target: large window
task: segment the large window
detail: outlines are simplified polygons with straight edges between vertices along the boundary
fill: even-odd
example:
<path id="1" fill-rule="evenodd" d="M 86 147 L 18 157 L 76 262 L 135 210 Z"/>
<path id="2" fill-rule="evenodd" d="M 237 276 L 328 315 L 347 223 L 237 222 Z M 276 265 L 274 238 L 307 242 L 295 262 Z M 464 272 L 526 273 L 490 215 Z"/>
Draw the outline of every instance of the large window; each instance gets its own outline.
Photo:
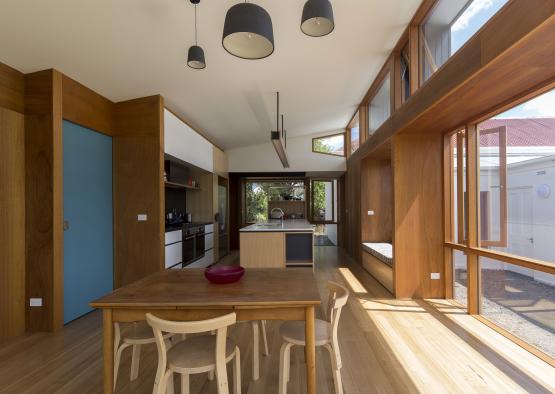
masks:
<path id="1" fill-rule="evenodd" d="M 446 136 L 445 163 L 446 233 L 446 246 L 451 247 L 452 255 L 446 254 L 451 263 L 452 291 L 448 291 L 459 304 L 463 304 L 471 314 L 480 315 L 505 335 L 519 343 L 524 341 L 533 346 L 526 348 L 551 362 L 555 354 L 555 208 L 555 201 L 552 189 L 555 185 L 555 89 L 541 94 L 504 112 L 479 123 L 468 124 L 464 130 Z"/>
<path id="2" fill-rule="evenodd" d="M 529 269 L 497 260 L 481 257 L 480 261 L 481 275 L 481 314 L 512 334 L 531 344 L 555 359 L 555 276 L 547 273 Z"/>
<path id="3" fill-rule="evenodd" d="M 439 0 L 422 26 L 421 45 L 422 78 L 425 81 L 479 30 L 508 0 Z"/>
<path id="4" fill-rule="evenodd" d="M 312 148 L 313 152 L 318 153 L 328 154 L 338 156 L 345 156 L 345 133 L 338 134 L 321 137 L 315 138 L 312 141 Z"/>
<path id="5" fill-rule="evenodd" d="M 288 218 L 304 218 L 306 214 L 305 201 L 305 187 L 304 180 L 247 180 L 244 184 L 244 224 L 269 221 L 272 209 L 277 208 L 282 209 Z"/>
<path id="6" fill-rule="evenodd" d="M 360 125 L 359 114 L 358 111 L 354 118 L 349 127 L 350 141 L 351 149 L 351 153 L 353 153 L 357 151 L 360 145 L 360 135 L 359 131 Z"/>
<path id="7" fill-rule="evenodd" d="M 390 80 L 390 76 L 388 73 L 382 82 L 378 90 L 370 102 L 368 108 L 369 123 L 368 126 L 368 133 L 372 134 L 390 117 L 391 111 L 391 101 Z"/>
<path id="8" fill-rule="evenodd" d="M 479 150 L 480 215 L 481 245 L 487 248 L 520 256 L 551 262 L 555 262 L 555 197 L 552 190 L 555 185 L 555 89 L 477 125 L 480 145 Z"/>

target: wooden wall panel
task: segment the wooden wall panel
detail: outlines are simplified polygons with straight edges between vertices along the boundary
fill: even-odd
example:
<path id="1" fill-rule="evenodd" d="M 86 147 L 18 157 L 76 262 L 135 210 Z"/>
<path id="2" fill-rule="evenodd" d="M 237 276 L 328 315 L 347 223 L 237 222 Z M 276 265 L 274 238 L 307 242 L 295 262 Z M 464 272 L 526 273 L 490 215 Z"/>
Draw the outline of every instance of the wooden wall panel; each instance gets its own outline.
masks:
<path id="1" fill-rule="evenodd" d="M 18 71 L 4 64 L 0 63 L 0 108 L 8 109 L 20 113 L 24 113 L 24 75 Z"/>
<path id="2" fill-rule="evenodd" d="M 214 146 L 213 149 L 213 163 L 214 173 L 227 178 L 228 176 L 229 167 L 228 162 L 228 158 L 225 152 L 218 148 Z"/>
<path id="3" fill-rule="evenodd" d="M 68 77 L 64 75 L 62 79 L 63 105 L 63 118 L 72 122 L 88 128 L 108 135 L 113 137 L 115 130 L 115 104 L 109 100 L 88 88 Z"/>
<path id="4" fill-rule="evenodd" d="M 186 202 L 187 206 L 187 212 L 191 212 L 193 216 L 192 220 L 196 222 L 214 222 L 214 197 L 215 193 L 214 188 L 214 174 L 208 172 L 204 170 L 196 168 L 192 168 L 190 173 L 192 178 L 199 182 L 200 186 L 200 190 L 191 190 L 187 192 L 187 198 Z"/>
<path id="5" fill-rule="evenodd" d="M 361 237 L 363 242 L 391 242 L 392 238 L 393 206 L 393 183 L 392 176 L 391 161 L 387 159 L 381 159 L 367 158 L 361 162 Z M 374 215 L 369 217 L 367 213 L 370 210 L 374 210 Z"/>
<path id="6" fill-rule="evenodd" d="M 162 269 L 164 265 L 164 191 L 163 176 L 164 167 L 163 118 L 163 100 L 160 95 L 116 103 L 115 118 L 115 131 L 113 140 L 114 172 L 114 207 L 115 287 L 121 287 Z M 138 221 L 137 214 L 147 214 L 147 221 Z"/>
<path id="7" fill-rule="evenodd" d="M 394 186 L 394 276 L 395 294 L 397 298 L 444 298 L 443 228 L 442 199 L 443 136 L 435 134 L 402 134 L 394 137 L 392 155 Z M 429 275 L 433 272 L 440 273 L 442 280 L 431 280 Z"/>
<path id="8" fill-rule="evenodd" d="M 241 226 L 241 214 L 242 210 L 241 203 L 241 181 L 239 176 L 235 175 L 236 176 L 230 176 L 229 181 L 229 233 L 230 251 L 239 249 L 240 242 L 239 241 L 239 230 Z"/>
<path id="9" fill-rule="evenodd" d="M 361 189 L 360 185 L 361 177 L 361 168 L 360 161 L 353 161 L 347 163 L 347 171 L 345 179 L 345 248 L 349 255 L 361 264 L 361 210 Z"/>
<path id="10" fill-rule="evenodd" d="M 62 75 L 54 70 L 47 70 L 25 75 L 25 161 L 26 213 L 25 217 L 26 229 L 26 299 L 38 297 L 43 299 L 43 307 L 27 307 L 26 323 L 28 331 L 55 331 L 63 326 L 63 240 L 62 129 Z"/>
<path id="11" fill-rule="evenodd" d="M 0 149 L 0 269 L 0 341 L 24 333 L 25 329 L 25 145 L 24 115 L 8 109 L 0 108 L 0 134 L 1 138 Z"/>

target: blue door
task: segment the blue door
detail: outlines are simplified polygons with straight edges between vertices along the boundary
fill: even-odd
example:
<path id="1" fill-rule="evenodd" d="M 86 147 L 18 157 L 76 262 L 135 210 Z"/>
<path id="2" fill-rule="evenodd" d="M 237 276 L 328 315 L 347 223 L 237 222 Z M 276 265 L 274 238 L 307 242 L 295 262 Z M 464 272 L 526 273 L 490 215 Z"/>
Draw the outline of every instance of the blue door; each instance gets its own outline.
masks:
<path id="1" fill-rule="evenodd" d="M 90 312 L 89 302 L 113 290 L 113 237 L 112 192 L 112 138 L 69 122 L 63 121 L 63 157 L 64 221 L 64 324 Z"/>

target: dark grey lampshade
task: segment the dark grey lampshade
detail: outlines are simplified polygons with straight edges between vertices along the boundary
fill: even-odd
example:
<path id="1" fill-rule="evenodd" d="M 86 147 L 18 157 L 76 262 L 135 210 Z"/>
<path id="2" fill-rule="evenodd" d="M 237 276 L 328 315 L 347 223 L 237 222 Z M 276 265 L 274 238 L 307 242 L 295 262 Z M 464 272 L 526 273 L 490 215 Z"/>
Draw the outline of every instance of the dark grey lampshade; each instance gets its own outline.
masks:
<path id="1" fill-rule="evenodd" d="M 189 48 L 188 52 L 187 65 L 192 68 L 197 69 L 204 69 L 206 66 L 205 58 L 203 49 L 200 46 L 194 45 Z"/>
<path id="2" fill-rule="evenodd" d="M 333 11 L 332 6 L 329 0 L 308 0 L 304 5 L 301 24 L 301 29 L 303 33 L 309 36 L 318 37 L 324 36 L 332 32 L 335 26 L 334 23 Z"/>
<path id="3" fill-rule="evenodd" d="M 264 58 L 272 54 L 274 50 L 274 41 L 271 17 L 265 9 L 253 3 L 240 3 L 231 7 L 226 14 L 222 43 L 225 50 L 236 57 L 247 59 L 259 59 Z"/>

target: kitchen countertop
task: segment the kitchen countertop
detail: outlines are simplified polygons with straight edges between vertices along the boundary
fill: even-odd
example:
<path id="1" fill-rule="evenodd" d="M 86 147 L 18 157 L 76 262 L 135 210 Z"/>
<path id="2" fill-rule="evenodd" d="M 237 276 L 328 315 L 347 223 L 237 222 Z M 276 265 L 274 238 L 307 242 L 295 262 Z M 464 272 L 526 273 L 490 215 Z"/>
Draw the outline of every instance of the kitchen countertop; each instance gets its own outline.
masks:
<path id="1" fill-rule="evenodd" d="M 297 219 L 293 220 L 284 220 L 282 225 L 281 220 L 273 220 L 266 222 L 256 223 L 240 229 L 240 232 L 305 232 L 314 230 L 314 225 L 306 220 L 302 219 Z"/>
<path id="2" fill-rule="evenodd" d="M 203 226 L 211 224 L 214 224 L 211 222 L 195 222 L 191 223 L 171 224 L 166 224 L 165 227 L 165 232 L 177 231 L 178 230 L 186 229 L 190 227 L 194 227 Z"/>

